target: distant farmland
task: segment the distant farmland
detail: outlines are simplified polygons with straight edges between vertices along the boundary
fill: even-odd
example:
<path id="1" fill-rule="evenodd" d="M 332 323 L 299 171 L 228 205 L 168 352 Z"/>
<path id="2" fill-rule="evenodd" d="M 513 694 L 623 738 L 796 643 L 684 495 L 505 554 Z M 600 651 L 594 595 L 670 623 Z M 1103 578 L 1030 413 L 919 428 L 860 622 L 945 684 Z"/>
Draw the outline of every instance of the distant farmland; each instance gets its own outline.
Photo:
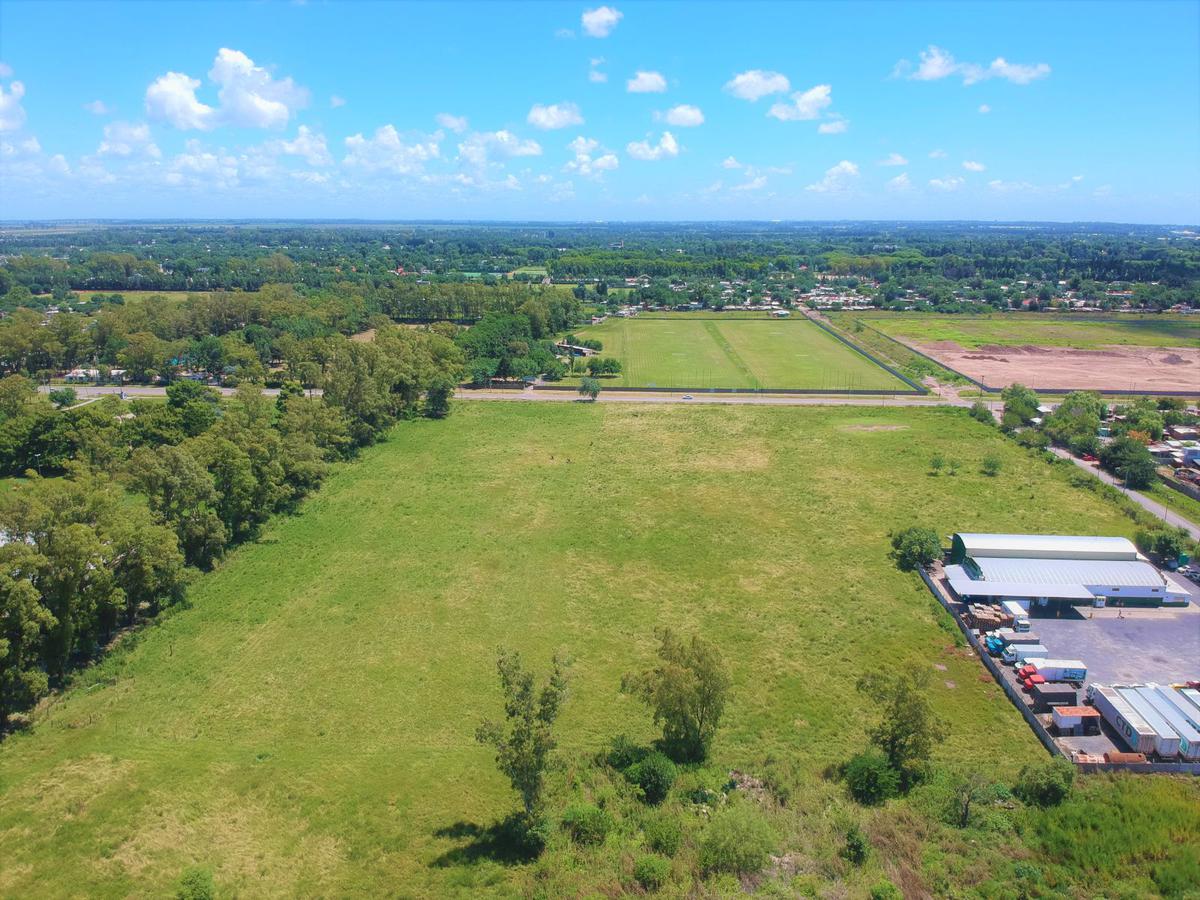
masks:
<path id="1" fill-rule="evenodd" d="M 909 391 L 903 382 L 806 320 L 688 318 L 683 316 L 671 318 L 611 319 L 578 332 L 580 337 L 599 340 L 605 346 L 602 355 L 620 359 L 623 369 L 621 376 L 603 380 L 606 387 L 650 387 L 699 390 L 716 388 L 762 390 L 780 389 Z"/>

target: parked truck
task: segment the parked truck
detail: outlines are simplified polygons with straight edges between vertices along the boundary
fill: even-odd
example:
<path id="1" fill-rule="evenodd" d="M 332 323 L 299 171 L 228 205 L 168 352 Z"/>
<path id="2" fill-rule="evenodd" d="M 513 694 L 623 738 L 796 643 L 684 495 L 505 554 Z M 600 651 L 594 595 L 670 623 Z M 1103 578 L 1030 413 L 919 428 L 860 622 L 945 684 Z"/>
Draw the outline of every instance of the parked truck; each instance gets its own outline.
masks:
<path id="1" fill-rule="evenodd" d="M 1093 704 L 1133 751 L 1142 754 L 1154 753 L 1157 737 L 1156 733 L 1114 688 L 1092 683 L 1088 688 L 1088 696 Z"/>
<path id="2" fill-rule="evenodd" d="M 1047 682 L 1085 682 L 1087 677 L 1087 667 L 1081 660 L 1068 660 L 1044 658 L 1033 660 L 1029 665 L 1033 666 L 1037 675 L 1041 676 Z"/>
<path id="3" fill-rule="evenodd" d="M 1049 650 L 1041 644 L 1027 645 L 1018 645 L 1014 644 L 1006 647 L 1002 654 L 1002 658 L 1005 663 L 1024 663 L 1028 660 L 1038 658 L 1048 658 Z"/>

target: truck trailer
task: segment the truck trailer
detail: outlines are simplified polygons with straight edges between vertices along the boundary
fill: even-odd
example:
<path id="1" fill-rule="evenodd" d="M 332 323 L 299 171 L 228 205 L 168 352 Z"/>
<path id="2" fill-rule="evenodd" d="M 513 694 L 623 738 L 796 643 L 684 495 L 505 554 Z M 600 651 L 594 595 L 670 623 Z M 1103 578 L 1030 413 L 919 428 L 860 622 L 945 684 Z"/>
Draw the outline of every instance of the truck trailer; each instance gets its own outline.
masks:
<path id="1" fill-rule="evenodd" d="M 1154 753 L 1157 736 L 1155 732 L 1115 689 L 1102 685 L 1094 684 L 1088 687 L 1088 695 L 1094 705 L 1133 751 L 1142 754 Z"/>
<path id="2" fill-rule="evenodd" d="M 1139 693 L 1140 686 L 1122 685 L 1113 686 L 1127 703 L 1155 733 L 1155 754 L 1164 759 L 1172 759 L 1179 755 L 1181 738 L 1151 703 Z"/>
<path id="3" fill-rule="evenodd" d="M 1156 684 L 1137 688 L 1137 693 L 1157 711 L 1169 727 L 1179 736 L 1179 754 L 1184 760 L 1191 761 L 1200 760 L 1200 732 L 1163 692 Z"/>
<path id="4" fill-rule="evenodd" d="M 1037 674 L 1042 676 L 1048 682 L 1085 682 L 1087 677 L 1087 669 L 1085 663 L 1079 660 L 1046 659 L 1034 659 L 1030 663 L 1035 669 Z"/>

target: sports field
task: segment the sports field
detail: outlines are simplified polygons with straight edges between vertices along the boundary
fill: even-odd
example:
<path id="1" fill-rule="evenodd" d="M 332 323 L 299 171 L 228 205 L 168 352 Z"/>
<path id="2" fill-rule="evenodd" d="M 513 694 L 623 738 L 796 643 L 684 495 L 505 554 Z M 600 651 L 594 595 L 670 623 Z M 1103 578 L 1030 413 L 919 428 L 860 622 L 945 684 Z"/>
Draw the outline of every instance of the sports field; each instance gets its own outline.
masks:
<path id="1" fill-rule="evenodd" d="M 971 654 L 960 649 L 916 575 L 900 573 L 887 557 L 888 530 L 923 522 L 939 529 L 1130 534 L 1132 522 L 996 432 L 950 409 L 644 408 L 618 404 L 462 403 L 445 422 L 416 421 L 334 474 L 317 496 L 193 586 L 189 604 L 120 649 L 39 714 L 32 730 L 0 743 L 0 897 L 168 897 L 179 874 L 193 865 L 211 869 L 219 896 L 615 896 L 621 892 L 641 832 L 626 818 L 602 848 L 574 848 L 559 834 L 539 862 L 517 863 L 472 838 L 514 809 L 516 797 L 472 735 L 481 718 L 499 713 L 493 654 L 500 643 L 519 649 L 540 672 L 556 647 L 575 658 L 549 795 L 551 815 L 593 789 L 582 774 L 593 755 L 621 731 L 643 742 L 655 733 L 645 709 L 618 690 L 622 673 L 647 663 L 658 624 L 701 633 L 722 648 L 735 682 L 709 776 L 720 785 L 732 768 L 771 776 L 791 793 L 772 818 L 801 884 L 785 873 L 776 894 L 862 896 L 886 874 L 923 894 L 1004 894 L 1016 863 L 1028 864 L 1065 896 L 1150 896 L 1162 882 L 1184 884 L 1196 868 L 1200 797 L 1195 780 L 1091 778 L 1072 801 L 1046 814 L 1007 807 L 966 832 L 942 823 L 937 785 L 878 809 L 859 809 L 823 771 L 861 747 L 872 712 L 852 683 L 876 666 L 927 671 L 931 699 L 952 730 L 937 759 L 1011 780 L 1021 765 L 1044 756 L 1030 730 Z M 673 896 L 711 893 L 697 882 L 690 836 L 676 859 Z M 837 856 L 851 822 L 867 830 L 876 849 L 862 868 Z M 927 463 L 935 452 L 962 463 L 958 475 L 930 478 Z M 988 453 L 1003 461 L 996 479 L 978 472 Z M 687 835 L 705 827 L 702 811 L 689 805 Z M 742 889 L 736 879 L 717 886 L 730 896 Z"/>
<path id="2" fill-rule="evenodd" d="M 684 316 L 665 318 L 612 318 L 578 332 L 580 337 L 602 341 L 602 355 L 615 357 L 623 363 L 621 376 L 603 379 L 605 387 L 648 387 L 686 389 L 730 388 L 752 390 L 789 389 L 837 390 L 912 390 L 906 384 L 806 320 L 690 318 Z"/>

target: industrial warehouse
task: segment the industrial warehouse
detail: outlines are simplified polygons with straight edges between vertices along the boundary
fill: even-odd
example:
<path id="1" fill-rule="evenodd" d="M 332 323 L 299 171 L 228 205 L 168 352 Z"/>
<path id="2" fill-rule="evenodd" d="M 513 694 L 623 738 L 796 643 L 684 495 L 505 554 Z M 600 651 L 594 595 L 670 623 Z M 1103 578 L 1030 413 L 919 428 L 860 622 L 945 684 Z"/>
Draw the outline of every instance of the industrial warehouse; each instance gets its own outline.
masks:
<path id="1" fill-rule="evenodd" d="M 973 647 L 1047 747 L 1083 766 L 1200 772 L 1200 593 L 1156 566 L 1124 537 L 955 533 L 945 560 L 932 563 L 922 574 L 937 598 L 954 616 Z"/>

